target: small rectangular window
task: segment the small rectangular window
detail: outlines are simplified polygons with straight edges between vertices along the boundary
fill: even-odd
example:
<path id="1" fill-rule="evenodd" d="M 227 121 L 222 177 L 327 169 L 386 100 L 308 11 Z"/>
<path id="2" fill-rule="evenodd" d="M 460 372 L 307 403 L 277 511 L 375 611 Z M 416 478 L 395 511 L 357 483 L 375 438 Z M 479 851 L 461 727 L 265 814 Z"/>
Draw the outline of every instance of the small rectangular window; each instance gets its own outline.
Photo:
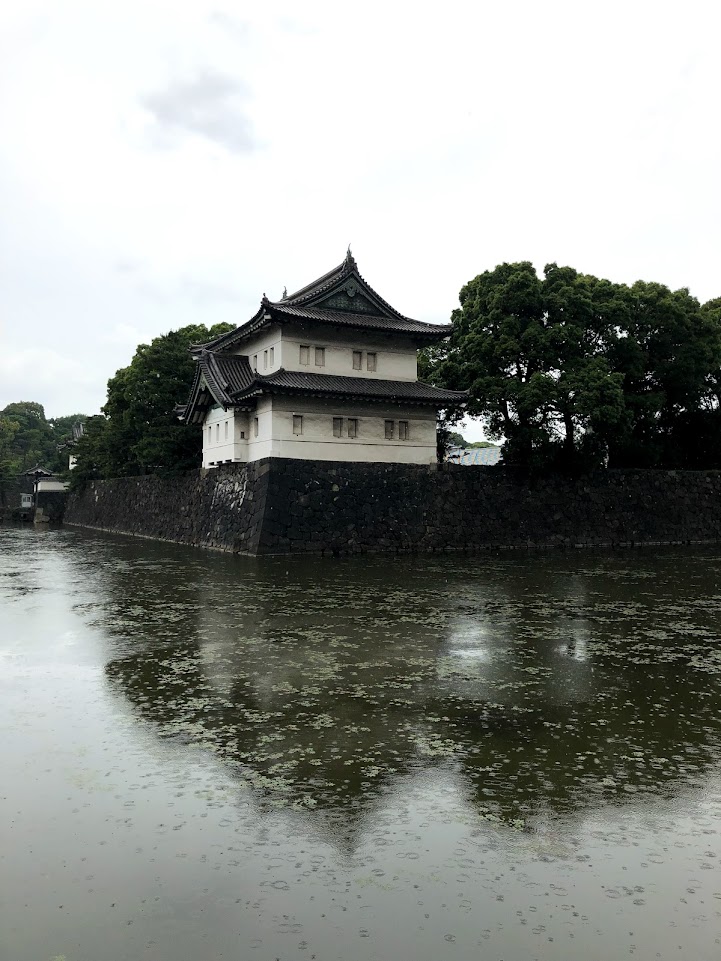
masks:
<path id="1" fill-rule="evenodd" d="M 229 423 L 227 420 L 225 423 L 224 435 L 224 439 L 227 441 L 228 440 L 229 428 Z"/>
<path id="2" fill-rule="evenodd" d="M 362 369 L 362 351 L 353 351 L 353 369 L 360 370 Z"/>
<path id="3" fill-rule="evenodd" d="M 333 417 L 333 436 L 338 437 L 342 436 L 343 421 L 343 417 Z"/>
<path id="4" fill-rule="evenodd" d="M 367 366 L 367 370 L 375 372 L 376 370 L 376 362 L 377 356 L 375 352 L 368 352 L 366 356 Z"/>
<path id="5" fill-rule="evenodd" d="M 271 367 L 275 366 L 274 365 L 274 347 L 270 347 L 270 355 L 269 362 Z"/>
<path id="6" fill-rule="evenodd" d="M 325 365 L 325 348 L 319 347 L 315 347 L 315 366 L 324 367 Z"/>
<path id="7" fill-rule="evenodd" d="M 253 428 L 254 436 L 258 438 L 259 430 L 259 421 L 258 417 L 255 417 L 253 423 Z"/>
<path id="8" fill-rule="evenodd" d="M 305 345 L 300 345 L 300 364 L 306 366 L 310 364 L 310 347 Z"/>
<path id="9" fill-rule="evenodd" d="M 398 424 L 398 434 L 399 440 L 407 440 L 409 433 L 409 425 L 408 421 L 401 420 Z"/>
<path id="10" fill-rule="evenodd" d="M 293 433 L 296 435 L 302 435 L 303 431 L 303 419 L 302 415 L 293 415 Z"/>
<path id="11" fill-rule="evenodd" d="M 394 435 L 394 420 L 385 420 L 385 439 L 393 439 Z"/>
<path id="12" fill-rule="evenodd" d="M 258 356 L 259 355 L 255 354 L 252 361 L 253 370 L 257 372 L 258 364 Z"/>
<path id="13" fill-rule="evenodd" d="M 216 444 L 218 444 L 220 439 L 220 427 L 219 423 L 217 424 L 216 425 L 216 429 L 215 436 Z"/>
<path id="14" fill-rule="evenodd" d="M 263 357 L 264 369 L 268 369 L 268 351 L 266 348 L 263 353 Z"/>
<path id="15" fill-rule="evenodd" d="M 212 426 L 208 426 L 208 444 L 212 444 Z"/>
<path id="16" fill-rule="evenodd" d="M 356 438 L 358 434 L 358 420 L 355 418 L 348 418 L 347 424 L 348 430 L 348 438 Z"/>
<path id="17" fill-rule="evenodd" d="M 245 439 L 245 431 L 240 431 L 240 439 Z"/>

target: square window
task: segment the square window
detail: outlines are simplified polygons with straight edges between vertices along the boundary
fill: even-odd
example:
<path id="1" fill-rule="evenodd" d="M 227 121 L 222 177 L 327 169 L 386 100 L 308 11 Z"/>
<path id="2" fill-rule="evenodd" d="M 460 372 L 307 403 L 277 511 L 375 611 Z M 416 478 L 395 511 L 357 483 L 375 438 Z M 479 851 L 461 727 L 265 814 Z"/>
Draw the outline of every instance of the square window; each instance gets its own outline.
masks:
<path id="1" fill-rule="evenodd" d="M 390 440 L 394 438 L 394 420 L 385 420 L 385 438 Z"/>
<path id="2" fill-rule="evenodd" d="M 348 438 L 356 438 L 358 435 L 358 422 L 357 418 L 348 418 L 347 424 L 348 426 Z"/>
<path id="3" fill-rule="evenodd" d="M 368 352 L 366 356 L 367 366 L 367 370 L 375 372 L 377 368 L 377 356 L 375 352 Z"/>
<path id="4" fill-rule="evenodd" d="M 362 369 L 362 351 L 353 351 L 353 369 L 360 370 Z"/>
<path id="5" fill-rule="evenodd" d="M 268 351 L 266 348 L 263 353 L 263 357 L 264 369 L 268 369 Z"/>
<path id="6" fill-rule="evenodd" d="M 303 431 L 303 419 L 302 415 L 293 415 L 293 433 L 296 435 L 302 435 Z"/>
<path id="7" fill-rule="evenodd" d="M 254 436 L 258 438 L 259 430 L 259 421 L 258 417 L 255 417 L 253 421 L 253 428 Z"/>
<path id="8" fill-rule="evenodd" d="M 315 366 L 324 367 L 325 365 L 325 348 L 319 347 L 315 347 Z"/>
<path id="9" fill-rule="evenodd" d="M 274 365 L 274 347 L 270 347 L 270 353 L 269 362 L 271 367 L 275 366 Z"/>
<path id="10" fill-rule="evenodd" d="M 409 433 L 409 422 L 401 420 L 398 424 L 398 435 L 400 440 L 407 440 Z"/>
<path id="11" fill-rule="evenodd" d="M 333 436 L 338 437 L 342 436 L 343 421 L 343 417 L 333 417 Z"/>
<path id="12" fill-rule="evenodd" d="M 305 345 L 300 345 L 300 364 L 306 366 L 310 364 L 310 347 Z"/>

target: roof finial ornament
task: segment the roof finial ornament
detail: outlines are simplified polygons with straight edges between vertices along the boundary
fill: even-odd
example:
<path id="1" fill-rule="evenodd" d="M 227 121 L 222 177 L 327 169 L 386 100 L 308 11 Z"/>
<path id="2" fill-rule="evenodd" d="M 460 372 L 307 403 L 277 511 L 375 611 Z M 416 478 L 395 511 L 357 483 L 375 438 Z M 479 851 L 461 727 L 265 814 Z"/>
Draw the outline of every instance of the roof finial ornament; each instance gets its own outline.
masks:
<path id="1" fill-rule="evenodd" d="M 352 253 L 350 242 L 347 249 L 345 261 L 346 266 L 356 267 L 355 260 Z"/>
<path id="2" fill-rule="evenodd" d="M 282 300 L 286 300 L 288 297 L 287 291 L 287 287 L 285 285 L 284 287 L 282 296 Z"/>

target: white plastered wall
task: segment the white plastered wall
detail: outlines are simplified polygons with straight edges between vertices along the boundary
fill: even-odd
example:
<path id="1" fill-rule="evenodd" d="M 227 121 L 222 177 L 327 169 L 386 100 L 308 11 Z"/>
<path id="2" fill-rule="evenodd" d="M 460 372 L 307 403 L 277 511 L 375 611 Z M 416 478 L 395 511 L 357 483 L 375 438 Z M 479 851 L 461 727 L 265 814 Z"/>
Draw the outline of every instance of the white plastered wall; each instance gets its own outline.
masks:
<path id="1" fill-rule="evenodd" d="M 275 326 L 242 343 L 234 353 L 247 355 L 252 368 L 253 358 L 257 356 L 258 372 L 262 374 L 272 373 L 282 367 L 286 370 L 388 380 L 417 381 L 417 349 L 413 342 L 404 342 L 404 338 L 371 332 L 340 329 L 326 325 L 309 326 L 301 331 L 296 328 L 283 328 Z M 300 346 L 310 346 L 310 362 L 307 366 L 300 363 Z M 315 359 L 315 347 L 325 348 L 324 366 L 316 366 Z M 362 366 L 359 371 L 353 367 L 353 350 L 362 351 Z M 368 371 L 367 352 L 376 353 L 376 371 Z M 268 351 L 268 368 L 264 367 L 265 351 Z M 273 362 L 270 363 L 270 348 L 273 348 Z"/>
<path id="2" fill-rule="evenodd" d="M 261 397 L 258 401 L 257 408 L 248 415 L 249 421 L 248 460 L 253 461 L 272 456 L 278 456 L 278 452 L 274 449 L 273 434 L 272 402 L 270 397 Z M 256 421 L 258 432 L 256 437 Z"/>
<path id="3" fill-rule="evenodd" d="M 244 462 L 248 460 L 249 450 L 249 432 L 248 413 L 243 411 L 225 410 L 221 407 L 214 407 L 207 414 L 202 426 L 203 444 L 203 467 L 209 467 L 225 462 Z"/>
<path id="4" fill-rule="evenodd" d="M 68 483 L 54 478 L 39 478 L 37 482 L 37 493 L 63 491 L 67 489 L 69 485 Z"/>
<path id="5" fill-rule="evenodd" d="M 256 336 L 241 343 L 232 353 L 239 355 L 246 355 L 252 368 L 254 358 L 257 357 L 257 371 L 261 374 L 269 374 L 279 370 L 282 365 L 281 357 L 282 353 L 281 330 L 280 325 L 272 325 L 267 329 L 262 331 Z"/>
<path id="6" fill-rule="evenodd" d="M 436 411 L 425 407 L 341 402 L 316 399 L 298 399 L 277 396 L 272 399 L 272 441 L 270 454 L 261 455 L 304 459 L 417 464 L 436 463 Z M 354 439 L 348 437 L 348 417 L 358 420 L 358 435 Z M 333 433 L 333 417 L 343 417 L 342 437 L 335 437 Z M 303 417 L 301 436 L 293 433 L 293 414 Z M 399 438 L 399 420 L 408 422 L 408 438 L 404 441 Z M 385 420 L 394 421 L 393 439 L 385 439 Z M 257 459 L 251 452 L 250 459 Z"/>

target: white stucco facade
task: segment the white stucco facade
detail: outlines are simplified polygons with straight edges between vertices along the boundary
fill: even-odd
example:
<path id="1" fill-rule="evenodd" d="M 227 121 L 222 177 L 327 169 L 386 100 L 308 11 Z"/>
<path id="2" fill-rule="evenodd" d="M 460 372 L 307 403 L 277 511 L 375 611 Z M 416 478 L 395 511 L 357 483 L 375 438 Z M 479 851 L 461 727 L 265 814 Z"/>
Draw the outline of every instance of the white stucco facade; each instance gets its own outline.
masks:
<path id="1" fill-rule="evenodd" d="M 45 478 L 40 478 L 37 480 L 36 489 L 37 493 L 48 492 L 56 492 L 68 490 L 69 484 L 54 477 Z"/>
<path id="2" fill-rule="evenodd" d="M 248 413 L 219 408 L 211 411 L 204 425 L 203 467 L 214 467 L 221 463 L 254 461 L 267 457 L 279 457 L 324 460 L 422 464 L 436 463 L 436 414 L 434 410 L 411 406 L 392 406 L 354 403 L 347 401 L 276 396 L 260 399 L 256 411 Z"/>
<path id="3" fill-rule="evenodd" d="M 303 330 L 284 330 L 277 325 L 252 340 L 235 349 L 234 354 L 247 356 L 252 369 L 263 375 L 274 373 L 281 369 L 309 373 L 315 372 L 340 376 L 360 376 L 383 380 L 412 381 L 417 380 L 417 351 L 413 344 L 385 335 L 354 331 L 334 331 L 331 339 L 327 327 L 307 327 Z"/>

